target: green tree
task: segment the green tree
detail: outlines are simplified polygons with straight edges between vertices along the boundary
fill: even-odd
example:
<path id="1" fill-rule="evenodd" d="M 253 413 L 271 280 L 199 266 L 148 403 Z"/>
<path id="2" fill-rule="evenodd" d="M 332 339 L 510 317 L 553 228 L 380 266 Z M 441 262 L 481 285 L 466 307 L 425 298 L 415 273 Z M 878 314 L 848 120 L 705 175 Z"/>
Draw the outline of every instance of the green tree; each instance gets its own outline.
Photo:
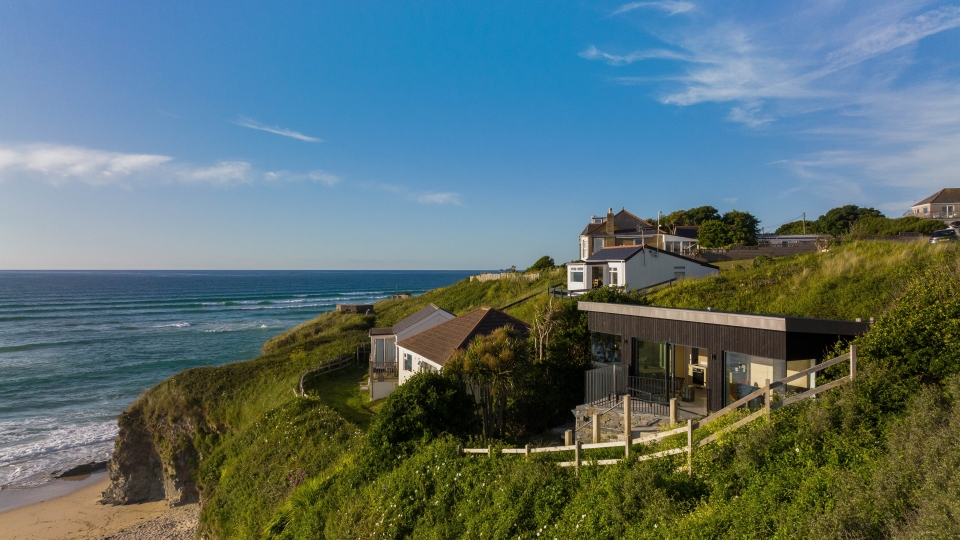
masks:
<path id="1" fill-rule="evenodd" d="M 775 230 L 775 234 L 818 234 L 820 231 L 817 226 L 817 220 L 807 220 L 805 224 L 802 220 L 795 221 L 786 223 L 780 226 Z"/>
<path id="2" fill-rule="evenodd" d="M 443 434 L 449 434 L 462 438 L 476 433 L 479 429 L 473 401 L 458 381 L 435 372 L 426 372 L 415 375 L 391 393 L 371 423 L 368 440 L 373 450 L 382 457 L 396 457 L 410 454 L 417 444 L 433 439 Z"/>
<path id="3" fill-rule="evenodd" d="M 487 336 L 477 336 L 466 349 L 459 350 L 447 364 L 443 371 L 462 381 L 478 402 L 485 437 L 496 438 L 503 437 L 508 399 L 514 388 L 514 381 L 527 366 L 529 362 L 528 342 L 512 327 L 505 326 L 495 330 Z"/>
<path id="4" fill-rule="evenodd" d="M 715 220 L 709 220 L 701 224 L 698 233 L 697 240 L 699 246 L 705 248 L 722 248 L 733 244 L 733 234 L 730 226 L 721 221 Z"/>
<path id="5" fill-rule="evenodd" d="M 757 235 L 759 232 L 759 225 L 760 221 L 750 213 L 736 210 L 731 210 L 723 215 L 722 221 L 733 228 L 731 234 L 730 244 L 749 245 L 757 245 Z"/>
<path id="6" fill-rule="evenodd" d="M 714 220 L 721 220 L 721 216 L 715 207 L 707 205 L 689 209 L 686 213 L 689 221 L 686 225 L 700 225 L 707 221 Z"/>
<path id="7" fill-rule="evenodd" d="M 873 208 L 862 208 L 855 205 L 845 205 L 845 206 L 833 208 L 817 219 L 817 228 L 821 232 L 837 236 L 848 232 L 851 226 L 860 219 L 867 217 L 884 217 L 880 211 Z"/>
<path id="8" fill-rule="evenodd" d="M 534 272 L 551 269 L 555 266 L 555 262 L 553 258 L 549 256 L 544 255 L 535 262 L 532 266 L 528 268 L 525 272 Z"/>

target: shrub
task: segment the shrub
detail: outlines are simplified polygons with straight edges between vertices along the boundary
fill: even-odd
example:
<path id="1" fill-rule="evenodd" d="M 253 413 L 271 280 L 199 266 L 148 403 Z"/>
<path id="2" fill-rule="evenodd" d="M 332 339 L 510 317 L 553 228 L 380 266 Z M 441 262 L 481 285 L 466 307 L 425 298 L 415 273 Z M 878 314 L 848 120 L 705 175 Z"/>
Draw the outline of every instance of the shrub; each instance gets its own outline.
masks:
<path id="1" fill-rule="evenodd" d="M 726 247 L 734 243 L 732 230 L 729 226 L 721 221 L 713 220 L 708 220 L 701 225 L 698 231 L 698 245 L 704 248 L 721 248 Z"/>
<path id="2" fill-rule="evenodd" d="M 556 266 L 553 258 L 546 255 L 544 255 L 535 262 L 532 266 L 528 268 L 525 272 L 535 272 L 550 269 Z"/>
<path id="3" fill-rule="evenodd" d="M 384 457 L 397 457 L 409 455 L 418 443 L 433 439 L 445 433 L 458 437 L 465 437 L 476 433 L 479 427 L 472 400 L 456 380 L 437 373 L 425 372 L 416 375 L 397 388 L 387 399 L 372 422 L 369 433 L 369 442 L 374 451 Z"/>
<path id="4" fill-rule="evenodd" d="M 767 266 L 774 263 L 774 259 L 772 257 L 765 255 L 761 255 L 757 257 L 752 261 L 752 268 L 760 268 L 764 266 Z"/>

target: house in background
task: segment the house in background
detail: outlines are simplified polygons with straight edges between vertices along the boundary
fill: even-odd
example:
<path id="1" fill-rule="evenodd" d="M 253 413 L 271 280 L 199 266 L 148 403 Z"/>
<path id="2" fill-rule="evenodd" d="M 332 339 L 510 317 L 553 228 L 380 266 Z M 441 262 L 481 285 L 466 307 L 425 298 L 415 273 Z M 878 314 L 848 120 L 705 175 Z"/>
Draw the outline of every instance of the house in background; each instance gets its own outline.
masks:
<path id="1" fill-rule="evenodd" d="M 586 259 L 601 248 L 608 247 L 642 244 L 646 238 L 651 238 L 659 233 L 655 226 L 623 209 L 615 215 L 610 207 L 606 216 L 602 217 L 592 216 L 590 221 L 580 235 L 580 260 Z"/>
<path id="2" fill-rule="evenodd" d="M 581 233 L 579 241 L 580 260 L 584 260 L 603 248 L 607 247 L 628 246 L 646 244 L 674 253 L 689 254 L 696 248 L 698 226 L 675 226 L 672 232 L 665 231 L 623 209 L 615 215 L 610 207 L 605 217 L 592 216 L 589 222 Z"/>
<path id="3" fill-rule="evenodd" d="M 457 350 L 466 348 L 475 337 L 487 335 L 504 326 L 511 326 L 524 336 L 529 334 L 528 326 L 523 322 L 496 309 L 488 307 L 482 307 L 442 323 L 420 333 L 397 342 L 397 351 L 400 359 L 399 384 L 402 384 L 417 373 L 425 371 L 439 371 L 453 356 Z"/>
<path id="4" fill-rule="evenodd" d="M 673 280 L 691 277 L 697 278 L 717 274 L 720 270 L 713 265 L 648 245 L 633 245 L 602 248 L 580 262 L 567 263 L 567 289 L 573 294 L 585 292 L 591 289 L 605 286 L 618 287 L 625 287 L 629 290 L 641 289 Z"/>
<path id="5" fill-rule="evenodd" d="M 960 188 L 945 188 L 932 195 L 920 201 L 912 206 L 910 212 L 906 214 L 925 219 L 939 219 L 948 224 L 960 218 Z"/>
<path id="6" fill-rule="evenodd" d="M 369 388 L 371 400 L 380 399 L 390 394 L 397 387 L 399 376 L 397 346 L 398 342 L 425 331 L 447 321 L 454 319 L 454 315 L 431 303 L 413 314 L 405 318 L 391 327 L 370 329 L 368 334 L 371 341 L 371 349 L 369 366 Z"/>

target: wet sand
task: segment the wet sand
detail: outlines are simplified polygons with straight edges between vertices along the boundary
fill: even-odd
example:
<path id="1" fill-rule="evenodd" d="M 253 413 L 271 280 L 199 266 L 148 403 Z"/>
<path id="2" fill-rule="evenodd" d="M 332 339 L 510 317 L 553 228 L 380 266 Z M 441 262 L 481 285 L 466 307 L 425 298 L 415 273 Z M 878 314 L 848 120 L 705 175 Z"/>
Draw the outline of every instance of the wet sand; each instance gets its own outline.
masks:
<path id="1" fill-rule="evenodd" d="M 196 528 L 197 504 L 171 509 L 164 501 L 122 506 L 99 505 L 100 495 L 107 487 L 109 481 L 105 472 L 74 480 L 83 486 L 64 495 L 56 491 L 73 488 L 68 484 L 60 484 L 41 493 L 24 490 L 19 494 L 4 493 L 7 507 L 18 502 L 27 502 L 22 498 L 53 497 L 46 500 L 0 512 L 0 536 L 7 540 L 97 539 L 106 538 L 194 538 Z"/>

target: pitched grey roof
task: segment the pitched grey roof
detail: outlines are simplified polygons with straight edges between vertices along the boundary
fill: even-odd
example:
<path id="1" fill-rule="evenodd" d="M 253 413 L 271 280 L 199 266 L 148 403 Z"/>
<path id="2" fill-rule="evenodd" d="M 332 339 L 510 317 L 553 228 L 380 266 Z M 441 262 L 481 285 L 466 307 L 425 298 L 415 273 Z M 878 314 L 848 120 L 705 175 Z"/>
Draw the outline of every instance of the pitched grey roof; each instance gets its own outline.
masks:
<path id="1" fill-rule="evenodd" d="M 585 262 L 622 261 L 629 259 L 645 247 L 642 245 L 627 246 L 604 247 L 585 259 Z"/>
<path id="2" fill-rule="evenodd" d="M 624 261 L 628 260 L 640 252 L 643 248 L 693 263 L 698 265 L 715 269 L 719 269 L 719 267 L 685 256 L 648 245 L 635 245 L 633 246 L 628 246 L 606 247 L 599 250 L 585 260 L 584 263 L 604 262 L 615 261 Z"/>
<path id="3" fill-rule="evenodd" d="M 368 333 L 369 336 L 382 335 L 392 335 L 397 334 L 427 318 L 438 311 L 446 311 L 431 303 L 416 312 L 403 319 L 391 327 L 381 328 L 371 328 Z"/>
<path id="4" fill-rule="evenodd" d="M 943 203 L 960 203 L 960 188 L 945 188 L 913 205 L 915 206 L 932 203 L 934 204 Z"/>
<path id="5" fill-rule="evenodd" d="M 446 311 L 431 303 L 409 316 L 394 325 L 393 328 L 394 333 L 399 333 L 425 319 L 431 315 L 439 311 Z"/>

